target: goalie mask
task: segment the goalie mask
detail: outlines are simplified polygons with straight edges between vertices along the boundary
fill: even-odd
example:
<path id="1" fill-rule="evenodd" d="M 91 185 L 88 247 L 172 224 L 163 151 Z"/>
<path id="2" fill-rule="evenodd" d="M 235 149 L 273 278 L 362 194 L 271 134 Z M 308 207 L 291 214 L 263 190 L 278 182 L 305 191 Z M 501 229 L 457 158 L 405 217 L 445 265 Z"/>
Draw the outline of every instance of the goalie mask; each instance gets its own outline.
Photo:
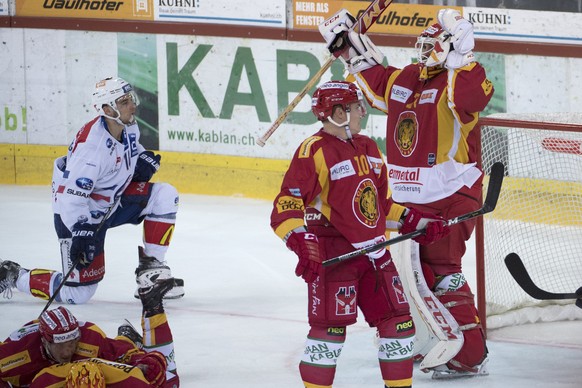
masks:
<path id="1" fill-rule="evenodd" d="M 318 88 L 313 95 L 312 100 L 312 111 L 319 121 L 324 121 L 328 120 L 338 126 L 347 126 L 350 120 L 350 104 L 359 102 L 362 115 L 366 115 L 366 110 L 363 104 L 363 95 L 359 88 L 353 83 L 342 81 L 331 81 L 325 83 Z M 331 118 L 334 112 L 334 108 L 339 105 L 347 112 L 347 120 L 342 123 L 337 123 Z"/>
<path id="2" fill-rule="evenodd" d="M 117 106 L 117 103 L 125 99 L 131 99 L 137 107 L 139 104 L 139 99 L 131 84 L 120 78 L 109 77 L 96 83 L 92 98 L 92 104 L 99 114 L 100 115 L 114 120 L 120 124 L 125 125 L 119 118 L 121 116 Z M 116 112 L 116 116 L 108 116 L 103 109 L 104 104 L 110 107 Z"/>
<path id="3" fill-rule="evenodd" d="M 451 45 L 450 41 L 451 35 L 442 28 L 440 24 L 436 23 L 424 30 L 418 38 L 415 47 L 417 54 L 418 63 L 427 67 L 443 66 L 451 49 Z"/>

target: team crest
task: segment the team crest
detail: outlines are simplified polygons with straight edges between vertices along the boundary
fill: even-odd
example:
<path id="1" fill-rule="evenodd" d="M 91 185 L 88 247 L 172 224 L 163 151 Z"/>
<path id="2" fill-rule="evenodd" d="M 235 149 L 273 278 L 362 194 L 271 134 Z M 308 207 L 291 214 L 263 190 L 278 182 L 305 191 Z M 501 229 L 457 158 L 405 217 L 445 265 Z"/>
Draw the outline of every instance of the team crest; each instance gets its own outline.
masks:
<path id="1" fill-rule="evenodd" d="M 336 315 L 351 315 L 356 314 L 356 291 L 355 286 L 351 285 L 352 286 L 345 286 L 339 287 L 338 291 L 335 295 L 336 299 Z"/>
<path id="2" fill-rule="evenodd" d="M 414 112 L 407 111 L 401 113 L 398 119 L 395 134 L 395 143 L 403 157 L 409 157 L 414 151 L 418 142 L 418 122 Z"/>
<path id="3" fill-rule="evenodd" d="M 372 228 L 376 226 L 379 218 L 377 197 L 378 197 L 376 188 L 370 179 L 366 179 L 361 182 L 356 191 L 353 202 L 353 211 L 356 217 L 360 222 L 368 227 Z"/>

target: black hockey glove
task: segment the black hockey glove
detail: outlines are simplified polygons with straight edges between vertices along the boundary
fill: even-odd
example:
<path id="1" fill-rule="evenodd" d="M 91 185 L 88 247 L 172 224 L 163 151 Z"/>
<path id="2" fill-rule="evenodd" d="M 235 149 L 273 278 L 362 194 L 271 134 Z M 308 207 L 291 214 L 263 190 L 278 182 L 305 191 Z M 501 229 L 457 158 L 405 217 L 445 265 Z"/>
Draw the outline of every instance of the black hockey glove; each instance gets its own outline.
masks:
<path id="1" fill-rule="evenodd" d="M 73 263 L 76 263 L 77 268 L 87 268 L 95 258 L 97 243 L 97 225 L 86 223 L 81 223 L 77 222 L 73 227 L 72 234 L 72 241 L 70 251 L 70 257 Z"/>
<path id="2" fill-rule="evenodd" d="M 152 177 L 158 170 L 160 166 L 161 155 L 157 155 L 150 151 L 145 151 L 140 154 L 135 167 L 134 174 L 132 180 L 136 182 L 148 182 Z"/>

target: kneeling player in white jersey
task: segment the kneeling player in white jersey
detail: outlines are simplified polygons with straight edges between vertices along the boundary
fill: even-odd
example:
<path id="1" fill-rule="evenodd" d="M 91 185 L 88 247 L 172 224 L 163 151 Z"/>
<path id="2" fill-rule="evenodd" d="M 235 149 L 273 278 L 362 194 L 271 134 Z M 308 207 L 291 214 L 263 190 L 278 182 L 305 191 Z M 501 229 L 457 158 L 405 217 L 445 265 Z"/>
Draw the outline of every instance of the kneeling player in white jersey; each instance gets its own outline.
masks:
<path id="1" fill-rule="evenodd" d="M 121 78 L 110 77 L 98 82 L 93 93 L 92 104 L 100 115 L 82 127 L 69 147 L 67 155 L 55 160 L 52 185 L 53 197 L 54 225 L 60 243 L 63 273 L 44 269 L 27 270 L 10 261 L 0 262 L 0 292 L 10 292 L 13 287 L 39 298 L 48 299 L 52 297 L 58 302 L 81 305 L 91 299 L 105 274 L 105 256 L 104 252 L 105 236 L 108 229 L 125 224 L 143 224 L 144 248 L 138 248 L 139 265 L 136 272 L 138 287 L 149 287 L 154 279 L 171 277 L 170 269 L 165 263 L 165 256 L 173 233 L 178 205 L 178 193 L 174 187 L 166 183 L 149 183 L 150 179 L 159 168 L 161 156 L 146 150 L 140 143 L 140 131 L 134 116 L 139 100 L 132 86 Z M 176 278 L 174 287 L 165 298 L 178 298 L 183 296 L 183 280 Z M 68 278 L 62 278 L 71 268 L 75 267 Z M 58 288 L 63 281 L 65 286 Z"/>

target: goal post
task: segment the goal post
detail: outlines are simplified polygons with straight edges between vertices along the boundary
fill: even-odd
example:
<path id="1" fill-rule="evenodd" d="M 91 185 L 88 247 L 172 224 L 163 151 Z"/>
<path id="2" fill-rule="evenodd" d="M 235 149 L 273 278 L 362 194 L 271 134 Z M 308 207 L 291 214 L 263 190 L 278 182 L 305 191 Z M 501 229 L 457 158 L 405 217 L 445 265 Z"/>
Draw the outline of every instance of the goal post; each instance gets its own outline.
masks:
<path id="1" fill-rule="evenodd" d="M 496 209 L 478 220 L 476 231 L 477 304 L 483 324 L 490 329 L 513 325 L 543 321 L 582 319 L 582 309 L 577 308 L 572 301 L 538 301 L 528 296 L 511 277 L 503 261 L 507 254 L 515 252 L 522 258 L 533 279 L 541 288 L 555 292 L 575 292 L 582 284 L 582 113 L 558 113 L 554 114 L 498 114 L 481 118 L 476 129 L 481 133 L 481 159 L 482 167 L 487 175 L 493 162 L 502 161 L 506 168 L 506 175 Z"/>

